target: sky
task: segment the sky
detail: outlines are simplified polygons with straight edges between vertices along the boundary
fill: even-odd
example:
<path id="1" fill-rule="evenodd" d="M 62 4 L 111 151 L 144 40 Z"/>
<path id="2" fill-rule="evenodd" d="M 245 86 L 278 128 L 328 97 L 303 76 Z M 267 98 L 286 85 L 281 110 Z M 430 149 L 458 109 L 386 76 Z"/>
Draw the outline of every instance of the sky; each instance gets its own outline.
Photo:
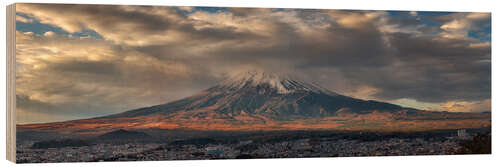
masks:
<path id="1" fill-rule="evenodd" d="M 491 13 L 336 10 L 241 8 L 87 5 L 29 4 L 16 4 L 16 50 L 17 72 L 16 76 L 17 124 L 61 121 L 102 116 L 137 108 L 167 103 L 199 92 L 218 83 L 228 74 L 239 69 L 261 69 L 272 72 L 289 73 L 341 94 L 367 100 L 376 100 L 424 110 L 459 112 L 476 112 L 491 111 Z"/>

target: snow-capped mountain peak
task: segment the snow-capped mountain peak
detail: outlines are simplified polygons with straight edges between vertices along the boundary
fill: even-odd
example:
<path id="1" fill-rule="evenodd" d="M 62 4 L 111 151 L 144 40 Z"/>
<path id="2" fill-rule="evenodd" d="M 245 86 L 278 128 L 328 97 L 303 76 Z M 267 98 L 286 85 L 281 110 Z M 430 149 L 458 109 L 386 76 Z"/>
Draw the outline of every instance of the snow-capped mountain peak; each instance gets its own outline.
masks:
<path id="1" fill-rule="evenodd" d="M 234 73 L 231 75 L 220 84 L 220 86 L 233 89 L 241 89 L 251 87 L 265 86 L 275 90 L 277 93 L 282 94 L 293 93 L 299 91 L 309 91 L 319 93 L 323 93 L 331 95 L 339 95 L 320 86 L 312 83 L 305 82 L 301 80 L 284 73 L 272 73 L 264 71 L 256 70 L 249 71 Z"/>

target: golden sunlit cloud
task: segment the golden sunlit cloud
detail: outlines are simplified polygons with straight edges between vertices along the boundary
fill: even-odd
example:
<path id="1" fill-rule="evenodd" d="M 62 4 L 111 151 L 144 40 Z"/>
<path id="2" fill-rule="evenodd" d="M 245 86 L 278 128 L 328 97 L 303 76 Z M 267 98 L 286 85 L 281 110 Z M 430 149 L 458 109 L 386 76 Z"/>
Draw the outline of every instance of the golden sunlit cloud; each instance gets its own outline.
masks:
<path id="1" fill-rule="evenodd" d="M 441 106 L 434 108 L 434 109 L 442 111 L 457 112 L 490 112 L 491 110 L 491 100 L 486 100 L 473 102 L 467 101 L 451 101 L 446 103 Z"/>

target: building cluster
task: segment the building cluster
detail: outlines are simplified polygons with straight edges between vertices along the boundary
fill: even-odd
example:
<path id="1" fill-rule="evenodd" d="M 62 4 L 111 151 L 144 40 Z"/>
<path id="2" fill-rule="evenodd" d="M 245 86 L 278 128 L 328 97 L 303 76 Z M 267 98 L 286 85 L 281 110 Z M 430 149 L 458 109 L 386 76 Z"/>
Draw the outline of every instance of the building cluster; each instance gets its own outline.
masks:
<path id="1" fill-rule="evenodd" d="M 465 129 L 461 129 L 457 130 L 457 136 L 460 138 L 465 138 L 469 137 L 469 136 Z"/>
<path id="2" fill-rule="evenodd" d="M 460 149 L 458 143 L 460 141 L 458 137 L 438 138 L 432 138 L 425 140 L 421 138 L 404 139 L 398 138 L 393 138 L 385 140 L 369 141 L 352 140 L 329 138 L 308 138 L 289 141 L 281 141 L 269 143 L 248 140 L 237 143 L 221 144 L 187 144 L 169 145 L 153 143 L 102 144 L 98 144 L 90 146 L 43 149 L 31 149 L 29 143 L 23 143 L 18 146 L 17 153 L 17 159 L 18 163 L 29 162 L 78 162 L 101 161 L 130 161 L 153 160 L 183 160 L 206 159 L 260 158 L 289 158 L 312 157 L 340 157 L 363 156 L 387 156 L 410 155 L 437 155 L 452 154 L 454 150 Z"/>
<path id="3" fill-rule="evenodd" d="M 32 149 L 28 141 L 17 146 L 16 157 L 18 163 L 30 163 L 53 162 L 88 162 L 124 155 L 135 154 L 149 150 L 159 147 L 159 144 L 153 143 L 144 144 L 140 143 L 130 143 L 118 145 L 114 144 L 96 144 L 91 146 L 73 147 L 54 148 L 42 149 Z"/>

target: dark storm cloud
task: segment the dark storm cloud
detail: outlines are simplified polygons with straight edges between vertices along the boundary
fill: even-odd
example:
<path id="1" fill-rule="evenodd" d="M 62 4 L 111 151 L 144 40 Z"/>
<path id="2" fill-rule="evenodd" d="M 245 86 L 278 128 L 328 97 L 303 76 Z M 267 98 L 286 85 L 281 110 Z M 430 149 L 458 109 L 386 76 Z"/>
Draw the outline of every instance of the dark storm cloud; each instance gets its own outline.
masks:
<path id="1" fill-rule="evenodd" d="M 56 70 L 60 72 L 67 72 L 86 73 L 100 75 L 105 75 L 114 76 L 121 75 L 121 72 L 118 66 L 119 65 L 112 62 L 107 62 L 85 61 L 69 61 L 67 62 L 66 62 L 54 64 L 50 66 L 53 70 Z"/>
<path id="2" fill-rule="evenodd" d="M 491 64 L 487 63 L 478 63 L 491 53 L 490 47 L 476 48 L 469 47 L 470 41 L 462 39 L 438 40 L 433 38 L 419 37 L 413 37 L 407 34 L 393 34 L 390 38 L 391 42 L 396 50 L 398 60 L 405 66 L 396 68 L 381 74 L 395 74 L 390 71 L 404 71 L 408 74 L 401 77 L 397 75 L 391 75 L 385 78 L 384 82 L 368 81 L 385 90 L 376 96 L 392 99 L 402 98 L 404 96 L 412 97 L 420 101 L 429 102 L 440 102 L 450 100 L 476 100 L 489 99 L 491 90 Z M 404 92 L 412 92 L 410 94 Z"/>
<path id="3" fill-rule="evenodd" d="M 433 36 L 425 36 L 406 33 L 384 33 L 377 29 L 375 24 L 377 20 L 371 22 L 364 22 L 361 29 L 352 29 L 340 27 L 333 27 L 327 30 L 323 41 L 304 38 L 295 33 L 290 33 L 276 40 L 287 41 L 276 45 L 265 47 L 260 46 L 241 48 L 233 48 L 229 47 L 209 53 L 215 57 L 214 61 L 222 60 L 229 64 L 238 64 L 242 62 L 253 63 L 272 68 L 273 63 L 281 60 L 286 64 L 292 64 L 295 69 L 299 71 L 309 68 L 325 67 L 338 70 L 346 77 L 354 83 L 361 83 L 381 90 L 373 96 L 383 99 L 390 100 L 405 98 L 412 98 L 424 102 L 445 102 L 451 100 L 482 100 L 490 98 L 491 86 L 491 65 L 487 63 L 479 63 L 490 55 L 490 47 L 471 47 L 470 44 L 478 41 L 465 38 L 449 39 Z M 404 25 L 399 28 L 411 27 L 419 23 L 410 23 L 410 19 L 397 19 L 393 20 L 389 19 L 388 24 Z M 434 35 L 439 31 L 434 28 L 422 29 L 424 33 L 432 30 Z M 301 12 L 302 18 L 307 18 L 309 12 Z M 284 29 L 275 32 L 294 32 L 294 30 Z M 262 38 L 262 42 L 272 42 Z"/>

